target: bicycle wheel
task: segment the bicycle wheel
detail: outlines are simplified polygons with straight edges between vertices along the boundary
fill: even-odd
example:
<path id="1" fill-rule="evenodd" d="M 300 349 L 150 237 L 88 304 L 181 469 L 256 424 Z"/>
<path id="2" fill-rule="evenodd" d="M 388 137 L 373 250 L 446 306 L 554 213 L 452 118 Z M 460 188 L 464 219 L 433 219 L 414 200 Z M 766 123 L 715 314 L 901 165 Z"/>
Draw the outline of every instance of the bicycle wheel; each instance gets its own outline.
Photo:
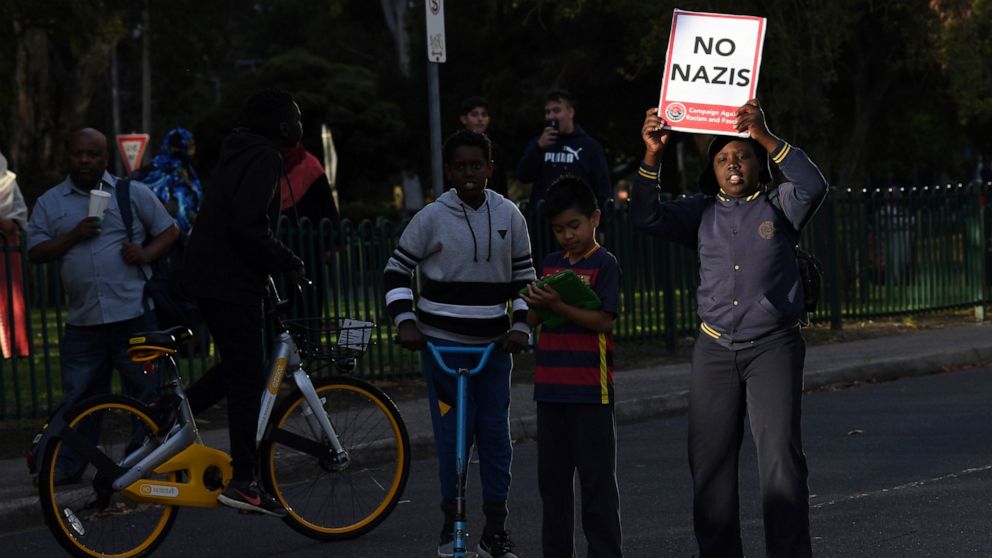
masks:
<path id="1" fill-rule="evenodd" d="M 260 449 L 262 477 L 269 492 L 281 502 L 288 511 L 286 522 L 298 532 L 319 540 L 339 540 L 357 537 L 371 530 L 386 518 L 398 502 L 408 477 L 410 460 L 408 435 L 400 414 L 393 403 L 383 392 L 364 381 L 345 377 L 331 377 L 314 386 L 342 446 L 349 452 L 350 461 L 344 465 L 335 464 L 325 455 L 319 457 L 286 444 L 286 436 L 318 443 L 310 447 L 313 452 L 330 446 L 321 434 L 318 440 L 308 420 L 310 409 L 298 389 L 274 413 L 269 434 Z"/>
<path id="2" fill-rule="evenodd" d="M 47 525 L 61 545 L 74 556 L 131 558 L 145 555 L 153 551 L 164 538 L 173 524 L 178 510 L 173 506 L 133 502 L 110 487 L 113 479 L 98 471 L 96 466 L 78 452 L 70 450 L 63 433 L 53 440 L 43 458 L 38 479 L 40 502 Z M 156 435 L 159 426 L 141 402 L 124 396 L 106 395 L 88 399 L 66 414 L 66 428 L 95 443 L 96 449 L 116 465 L 148 437 Z M 153 478 L 175 481 L 178 476 L 174 473 Z M 74 472 L 71 478 L 66 476 L 71 467 Z"/>

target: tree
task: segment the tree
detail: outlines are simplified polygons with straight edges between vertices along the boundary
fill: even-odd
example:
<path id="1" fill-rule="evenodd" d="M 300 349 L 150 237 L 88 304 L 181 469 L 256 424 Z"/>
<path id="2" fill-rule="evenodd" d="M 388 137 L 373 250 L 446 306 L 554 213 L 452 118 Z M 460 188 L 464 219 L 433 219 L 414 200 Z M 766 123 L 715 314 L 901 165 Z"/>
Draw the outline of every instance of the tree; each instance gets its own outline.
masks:
<path id="1" fill-rule="evenodd" d="M 87 124 L 92 101 L 104 84 L 111 50 L 124 34 L 125 2 L 95 0 L 74 2 L 40 3 L 20 0 L 8 2 L 9 34 L 2 47 L 14 60 L 9 88 L 0 98 L 6 99 L 5 134 L 8 138 L 9 158 L 22 177 L 21 183 L 31 199 L 58 180 L 65 154 L 65 137 L 68 132 Z"/>

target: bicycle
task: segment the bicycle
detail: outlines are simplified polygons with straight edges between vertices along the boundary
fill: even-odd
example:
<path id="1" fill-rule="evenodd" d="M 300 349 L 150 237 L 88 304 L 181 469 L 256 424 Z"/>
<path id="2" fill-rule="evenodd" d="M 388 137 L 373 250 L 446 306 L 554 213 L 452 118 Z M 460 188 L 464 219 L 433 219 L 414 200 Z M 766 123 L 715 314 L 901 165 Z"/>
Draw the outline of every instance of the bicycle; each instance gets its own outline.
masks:
<path id="1" fill-rule="evenodd" d="M 453 558 L 466 558 L 467 525 L 465 501 L 465 489 L 467 478 L 468 460 L 466 439 L 467 405 L 467 384 L 470 377 L 479 373 L 486 365 L 495 347 L 495 343 L 490 343 L 484 347 L 471 347 L 459 346 L 439 347 L 427 341 L 427 348 L 441 369 L 446 373 L 457 378 L 456 412 L 456 442 L 455 449 L 456 471 L 456 508 L 454 528 Z M 453 369 L 446 365 L 443 358 L 443 353 L 472 354 L 480 356 L 479 363 L 471 370 L 465 368 Z"/>
<path id="2" fill-rule="evenodd" d="M 228 453 L 203 445 L 174 358 L 181 344 L 193 337 L 189 330 L 181 326 L 137 335 L 128 340 L 131 360 L 145 363 L 146 371 L 165 373 L 162 398 L 152 407 L 127 396 L 107 395 L 90 398 L 68 411 L 42 458 L 39 479 L 40 502 L 47 524 L 63 548 L 77 557 L 109 556 L 128 558 L 149 554 L 165 539 L 181 506 L 220 507 L 217 498 L 233 475 Z M 317 540 L 332 541 L 358 537 L 379 525 L 397 505 L 410 471 L 409 439 L 403 420 L 391 399 L 368 382 L 339 374 L 313 383 L 300 362 L 329 360 L 340 374 L 350 372 L 366 349 L 373 324 L 336 318 L 291 320 L 280 317 L 288 304 L 276 295 L 272 321 L 278 326 L 256 431 L 263 486 L 287 509 L 286 523 L 295 530 Z M 59 457 L 67 446 L 88 462 L 81 482 L 69 484 L 56 483 Z M 288 377 L 296 387 L 276 407 L 277 395 Z M 79 431 L 95 425 L 100 430 L 96 444 Z"/>

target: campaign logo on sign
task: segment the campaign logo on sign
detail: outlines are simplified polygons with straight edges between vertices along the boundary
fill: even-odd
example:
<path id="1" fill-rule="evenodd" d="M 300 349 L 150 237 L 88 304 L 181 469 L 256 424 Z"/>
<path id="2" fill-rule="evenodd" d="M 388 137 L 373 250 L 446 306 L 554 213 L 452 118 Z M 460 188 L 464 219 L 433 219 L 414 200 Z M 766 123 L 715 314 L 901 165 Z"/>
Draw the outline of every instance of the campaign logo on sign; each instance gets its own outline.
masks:
<path id="1" fill-rule="evenodd" d="M 670 122 L 679 122 L 685 118 L 686 110 L 685 106 L 681 103 L 675 102 L 668 105 L 665 110 L 665 114 Z"/>

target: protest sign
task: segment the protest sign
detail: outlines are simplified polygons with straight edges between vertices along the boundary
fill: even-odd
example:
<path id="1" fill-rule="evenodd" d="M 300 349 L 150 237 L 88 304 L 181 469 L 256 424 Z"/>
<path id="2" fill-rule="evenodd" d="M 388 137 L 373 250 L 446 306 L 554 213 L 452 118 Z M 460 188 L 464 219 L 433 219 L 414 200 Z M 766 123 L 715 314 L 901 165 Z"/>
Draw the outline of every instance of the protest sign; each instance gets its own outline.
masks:
<path id="1" fill-rule="evenodd" d="M 659 105 L 659 115 L 666 123 L 665 127 L 676 131 L 742 136 L 735 130 L 736 110 L 750 99 L 755 97 L 766 23 L 765 18 L 722 14 L 691 12 L 676 9 L 673 18 Z"/>

